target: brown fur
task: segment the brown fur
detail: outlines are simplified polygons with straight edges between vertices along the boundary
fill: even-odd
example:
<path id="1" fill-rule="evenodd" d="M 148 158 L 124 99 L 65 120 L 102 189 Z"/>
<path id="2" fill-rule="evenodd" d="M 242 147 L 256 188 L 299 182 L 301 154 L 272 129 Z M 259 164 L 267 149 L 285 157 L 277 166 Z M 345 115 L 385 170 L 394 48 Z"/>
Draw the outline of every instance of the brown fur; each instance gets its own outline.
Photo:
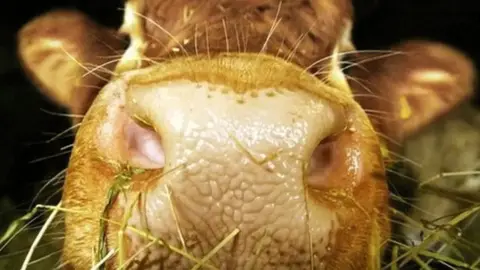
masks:
<path id="1" fill-rule="evenodd" d="M 176 55 L 226 52 L 228 47 L 229 52 L 264 52 L 290 59 L 301 66 L 307 67 L 314 62 L 331 55 L 335 47 L 340 42 L 347 27 L 352 18 L 352 7 L 349 0 L 309 1 L 227 1 L 223 0 L 195 1 L 176 0 L 164 1 L 146 0 L 144 15 L 150 19 L 145 22 L 146 39 L 149 44 L 146 54 L 153 59 L 160 58 L 168 58 Z M 340 43 L 341 50 L 350 49 L 348 44 Z M 327 61 L 323 61 L 324 66 L 331 64 Z M 161 25 L 162 29 L 157 26 Z"/>

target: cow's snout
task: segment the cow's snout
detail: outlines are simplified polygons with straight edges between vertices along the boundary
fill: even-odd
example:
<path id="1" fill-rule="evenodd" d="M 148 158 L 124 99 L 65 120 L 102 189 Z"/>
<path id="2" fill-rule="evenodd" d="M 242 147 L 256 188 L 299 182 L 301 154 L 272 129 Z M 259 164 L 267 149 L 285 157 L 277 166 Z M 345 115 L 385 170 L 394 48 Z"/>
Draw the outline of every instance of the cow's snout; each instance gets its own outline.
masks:
<path id="1" fill-rule="evenodd" d="M 179 269 L 191 267 L 210 256 L 204 263 L 222 269 L 293 269 L 322 268 L 342 260 L 341 254 L 352 252 L 355 245 L 378 246 L 386 229 L 380 207 L 385 205 L 383 174 L 378 142 L 366 116 L 346 91 L 334 88 L 308 74 L 301 69 L 278 58 L 246 54 L 227 54 L 206 58 L 181 58 L 142 70 L 126 73 L 110 83 L 104 88 L 88 113 L 78 134 L 63 198 L 68 206 L 84 210 L 87 201 L 93 210 L 81 219 L 78 215 L 66 214 L 67 235 L 85 234 L 83 238 L 67 237 L 66 245 L 85 245 L 93 243 L 105 232 L 109 249 L 123 248 L 119 256 L 137 256 L 136 263 Z M 103 230 L 98 220 L 106 212 L 114 221 Z M 127 170 L 133 171 L 123 183 L 118 187 L 118 176 Z M 163 241 L 163 245 L 149 245 L 152 239 L 138 232 L 147 232 L 152 237 Z M 107 203 L 113 185 L 120 190 L 114 200 Z M 79 228 L 79 221 L 91 226 L 88 233 Z M 176 247 L 191 255 L 187 256 L 166 246 Z M 365 258 L 358 262 L 359 267 L 368 263 Z M 125 230 L 120 234 L 122 219 Z M 68 233 L 75 228 L 75 234 Z"/>

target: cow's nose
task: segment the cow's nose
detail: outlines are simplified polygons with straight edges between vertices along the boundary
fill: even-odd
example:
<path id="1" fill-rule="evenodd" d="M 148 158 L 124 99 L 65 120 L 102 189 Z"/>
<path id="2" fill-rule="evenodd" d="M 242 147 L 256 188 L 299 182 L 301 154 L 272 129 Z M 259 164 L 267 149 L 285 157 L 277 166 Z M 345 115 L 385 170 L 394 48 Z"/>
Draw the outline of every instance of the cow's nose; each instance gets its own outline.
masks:
<path id="1" fill-rule="evenodd" d="M 261 137 L 276 136 L 276 138 L 261 138 L 268 141 L 271 146 L 263 148 L 276 152 L 282 143 L 274 141 L 282 138 L 289 148 L 294 145 L 317 144 L 325 138 L 346 128 L 346 111 L 341 102 L 329 100 L 333 94 L 314 87 L 321 94 L 309 91 L 308 80 L 304 85 L 283 70 L 275 60 L 258 57 L 252 59 L 245 55 L 234 57 L 220 57 L 212 59 L 198 59 L 173 63 L 152 68 L 147 76 L 141 75 L 129 77 L 125 84 L 122 114 L 122 156 L 134 166 L 145 168 L 163 168 L 170 159 L 166 156 L 170 147 L 166 143 L 171 144 L 183 137 L 192 135 L 193 130 L 216 130 L 217 134 L 209 140 L 221 140 L 222 134 L 227 134 L 230 140 L 242 139 L 248 144 L 256 144 Z M 274 71 L 265 69 L 265 74 L 258 74 L 258 68 L 268 63 Z M 313 156 L 315 164 L 319 164 L 320 155 Z M 311 76 L 301 73 L 303 77 L 312 80 Z M 304 137 L 307 132 L 313 132 L 308 138 Z M 207 66 L 201 69 L 195 68 L 203 65 Z M 308 156 L 310 150 L 304 150 Z M 284 76 L 278 75 L 280 71 Z"/>
<path id="2" fill-rule="evenodd" d="M 87 163 L 103 168 L 91 177 L 100 178 L 95 192 L 101 199 L 115 182 L 106 176 L 116 177 L 125 167 L 110 164 L 121 164 L 143 169 L 136 174 L 129 174 L 129 182 L 114 206 L 121 211 L 112 214 L 128 213 L 128 225 L 165 241 L 172 246 L 184 245 L 195 258 L 203 258 L 231 233 L 236 232 L 235 239 L 209 259 L 211 263 L 223 269 L 256 269 L 271 266 L 287 268 L 293 265 L 303 269 L 310 265 L 332 265 L 353 246 L 367 245 L 376 247 L 386 225 L 377 216 L 385 210 L 378 208 L 385 203 L 384 182 L 371 179 L 384 176 L 378 142 L 365 114 L 346 91 L 333 87 L 305 72 L 300 68 L 279 58 L 246 54 L 227 54 L 206 58 L 200 57 L 180 58 L 141 70 L 129 72 L 114 80 L 104 88 L 88 113 L 78 134 L 70 168 L 69 182 L 80 179 Z M 192 267 L 192 258 L 184 257 L 169 249 L 155 246 L 145 258 L 164 267 Z M 128 252 L 133 256 L 150 241 L 130 231 L 124 234 L 128 239 Z"/>

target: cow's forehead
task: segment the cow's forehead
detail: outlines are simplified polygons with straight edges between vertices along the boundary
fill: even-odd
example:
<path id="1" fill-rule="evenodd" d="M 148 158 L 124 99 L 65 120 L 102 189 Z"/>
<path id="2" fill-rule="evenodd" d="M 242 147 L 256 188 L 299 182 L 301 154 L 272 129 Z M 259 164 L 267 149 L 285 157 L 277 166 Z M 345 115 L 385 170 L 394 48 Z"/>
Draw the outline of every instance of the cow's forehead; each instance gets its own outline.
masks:
<path id="1" fill-rule="evenodd" d="M 123 22 L 118 32 L 130 36 L 130 45 L 117 66 L 117 71 L 131 70 L 142 66 L 140 59 L 150 58 L 162 59 L 189 54 L 212 53 L 218 51 L 267 53 L 285 58 L 302 66 L 327 66 L 332 63 L 329 59 L 332 55 L 355 49 L 351 41 L 351 35 L 353 20 L 353 8 L 350 0 L 307 1 L 257 1 L 249 0 L 237 1 L 225 0 L 191 1 L 127 0 L 125 4 Z M 149 65 L 152 61 L 143 61 L 143 65 Z"/>

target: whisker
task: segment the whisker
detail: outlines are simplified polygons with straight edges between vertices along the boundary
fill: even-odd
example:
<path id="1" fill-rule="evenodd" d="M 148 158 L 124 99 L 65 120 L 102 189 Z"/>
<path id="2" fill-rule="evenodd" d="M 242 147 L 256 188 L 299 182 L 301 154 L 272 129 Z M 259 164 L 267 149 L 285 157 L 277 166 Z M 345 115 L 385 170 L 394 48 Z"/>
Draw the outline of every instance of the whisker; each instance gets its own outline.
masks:
<path id="1" fill-rule="evenodd" d="M 4 260 L 21 255 L 23 255 L 28 252 L 28 249 L 24 248 L 17 250 L 3 254 L 0 254 L 0 260 Z M 50 243 L 42 243 L 37 246 L 37 248 L 46 248 L 50 246 L 52 244 Z M 0 250 L 2 250 L 1 248 Z"/>
<path id="2" fill-rule="evenodd" d="M 104 72 L 114 76 L 118 76 L 118 73 L 117 73 L 106 68 L 104 67 L 106 66 L 113 63 L 119 62 L 122 59 L 113 59 L 115 60 L 108 61 L 100 65 L 91 65 L 95 67 L 93 68 L 82 75 L 82 78 L 88 76 L 88 75 L 93 73 L 96 71 L 101 69 Z"/>
<path id="3" fill-rule="evenodd" d="M 40 189 L 37 193 L 32 200 L 32 202 L 29 207 L 30 209 L 32 208 L 34 203 L 38 198 L 41 193 L 52 183 L 58 179 L 65 174 L 67 169 L 64 169 L 49 179 Z"/>
<path id="4" fill-rule="evenodd" d="M 386 101 L 388 100 L 380 95 L 374 94 L 354 94 L 353 96 L 354 98 L 361 97 L 367 97 L 369 98 L 382 100 Z"/>
<path id="5" fill-rule="evenodd" d="M 95 35 L 93 35 L 89 33 L 89 35 L 102 44 L 106 47 L 111 51 L 113 52 L 117 52 L 118 50 L 115 49 L 102 39 Z M 113 37 L 117 40 L 126 45 L 128 45 L 128 41 L 127 41 L 119 36 L 120 35 L 114 35 Z"/>
<path id="6" fill-rule="evenodd" d="M 42 257 L 32 261 L 28 263 L 28 266 L 30 266 L 43 261 L 55 256 L 56 256 L 61 253 L 62 253 L 62 250 L 56 250 L 58 251 L 51 252 L 51 253 L 46 255 Z"/>
<path id="7" fill-rule="evenodd" d="M 74 144 L 72 143 L 67 145 L 66 145 L 60 148 L 61 152 L 62 151 L 69 149 L 73 149 Z"/>
<path id="8" fill-rule="evenodd" d="M 260 53 L 264 53 L 266 49 L 268 42 L 272 36 L 275 30 L 281 22 L 282 18 L 278 18 L 279 16 L 282 4 L 283 1 L 281 0 L 278 5 L 277 11 L 272 25 L 270 29 L 266 39 L 260 51 Z"/>
<path id="9" fill-rule="evenodd" d="M 376 97 L 380 100 L 386 101 L 390 103 L 393 101 L 387 100 L 388 99 L 381 97 L 383 96 L 373 94 L 373 91 L 363 83 L 360 81 L 364 81 L 362 79 L 356 78 L 355 77 L 348 74 L 344 74 L 345 77 L 350 80 L 355 82 L 361 86 L 361 87 L 367 92 L 371 94 L 363 94 L 364 97 L 366 97 L 370 95 L 373 97 L 375 96 Z M 357 97 L 362 97 L 362 94 L 355 94 L 352 96 Z"/>
<path id="10" fill-rule="evenodd" d="M 226 22 L 224 18 L 222 18 L 222 22 L 224 30 L 224 32 L 226 43 L 226 50 L 228 54 L 230 52 L 229 45 L 228 30 L 227 32 Z"/>
<path id="11" fill-rule="evenodd" d="M 250 33 L 243 28 L 241 30 L 243 42 L 243 52 L 247 52 L 248 38 L 249 36 L 247 35 Z"/>
<path id="12" fill-rule="evenodd" d="M 56 116 L 59 116 L 73 118 L 82 118 L 85 116 L 83 115 L 74 114 L 66 113 L 62 113 L 52 112 L 42 108 L 40 108 L 41 111 L 48 114 Z"/>
<path id="13" fill-rule="evenodd" d="M 367 114 L 371 120 L 372 119 L 385 120 L 385 121 L 390 120 L 394 120 L 391 117 L 383 115 L 380 115 L 372 113 L 367 113 Z"/>
<path id="14" fill-rule="evenodd" d="M 279 56 L 282 52 L 282 48 L 284 45 L 286 37 L 287 36 L 283 35 L 282 40 L 280 44 L 276 54 L 275 56 L 278 57 L 279 57 Z"/>
<path id="15" fill-rule="evenodd" d="M 391 116 L 391 114 L 389 112 L 385 111 L 369 109 L 364 109 L 365 112 L 370 115 L 376 115 Z M 392 118 L 393 120 L 393 117 Z"/>
<path id="16" fill-rule="evenodd" d="M 197 41 L 198 35 L 198 24 L 195 24 L 194 31 L 194 44 L 195 52 L 196 56 L 199 56 L 198 47 L 198 39 Z"/>
<path id="17" fill-rule="evenodd" d="M 95 57 L 102 59 L 103 60 L 113 61 L 111 60 L 118 60 L 120 61 L 123 56 L 123 52 L 122 54 L 108 55 L 100 55 Z"/>
<path id="18" fill-rule="evenodd" d="M 305 71 L 307 71 L 317 65 L 325 61 L 329 60 L 334 57 L 341 57 L 346 56 L 352 54 L 371 53 L 391 53 L 396 51 L 386 50 L 352 50 L 354 51 L 349 51 L 345 52 L 337 53 L 337 55 L 331 55 L 318 60 L 314 62 L 305 68 Z"/>
<path id="19" fill-rule="evenodd" d="M 313 29 L 314 25 L 312 25 L 309 29 L 309 30 L 305 32 L 301 35 L 300 36 L 294 44 L 294 46 L 293 48 L 286 59 L 286 61 L 291 61 L 292 58 L 295 54 L 298 48 L 305 38 L 306 37 L 308 36 L 309 32 Z"/>
<path id="20" fill-rule="evenodd" d="M 47 160 L 52 159 L 56 157 L 59 157 L 70 153 L 70 151 L 63 151 L 61 152 L 44 157 L 36 159 L 33 160 L 28 163 L 32 164 L 40 162 Z"/>
<path id="21" fill-rule="evenodd" d="M 364 60 L 352 63 L 352 64 L 343 68 L 342 67 L 342 71 L 350 68 L 354 66 L 360 66 L 365 63 L 370 62 L 377 60 L 378 60 L 396 55 L 403 54 L 405 53 L 401 52 L 392 52 L 392 53 L 385 55 L 374 57 L 368 58 Z"/>
<path id="22" fill-rule="evenodd" d="M 50 143 L 56 140 L 67 133 L 68 132 L 69 132 L 75 129 L 81 125 L 77 124 L 76 125 L 72 125 L 72 126 L 57 134 L 57 135 L 46 141 L 46 143 Z"/>
<path id="23" fill-rule="evenodd" d="M 240 52 L 241 51 L 241 47 L 239 35 L 237 25 L 237 23 L 234 23 L 234 28 L 237 44 L 237 52 Z"/>
<path id="24" fill-rule="evenodd" d="M 390 154 L 395 157 L 400 158 L 401 161 L 409 163 L 409 164 L 419 168 L 421 168 L 424 166 L 419 163 L 409 158 L 404 155 L 399 154 L 392 151 L 391 150 Z"/>
<path id="25" fill-rule="evenodd" d="M 188 53 L 183 45 L 176 39 L 174 35 L 173 35 L 167 30 L 150 18 L 139 13 L 135 11 L 132 11 L 135 15 L 139 16 L 139 17 L 144 19 L 150 23 L 155 26 L 162 31 L 172 40 L 178 45 L 183 52 L 185 56 L 188 56 Z M 122 8 L 121 10 L 125 11 L 126 10 Z"/>
<path id="26" fill-rule="evenodd" d="M 210 54 L 209 37 L 209 33 L 208 29 L 209 24 L 207 22 L 205 25 L 206 44 L 207 54 L 207 58 L 210 59 L 211 59 Z"/>
<path id="27" fill-rule="evenodd" d="M 404 175 L 401 174 L 394 170 L 387 168 L 386 171 L 402 178 L 403 179 L 411 181 L 415 183 L 417 180 L 414 178 Z"/>
<path id="28" fill-rule="evenodd" d="M 87 71 L 89 71 L 89 69 L 79 61 L 72 55 L 62 47 L 61 46 L 62 51 L 77 64 L 82 68 Z M 95 73 L 93 73 L 94 76 L 104 81 L 104 82 L 108 82 L 109 80 Z"/>
<path id="29" fill-rule="evenodd" d="M 388 142 L 398 146 L 401 146 L 402 144 L 396 140 L 380 132 L 376 132 L 377 136 L 381 137 L 383 139 Z"/>
<path id="30" fill-rule="evenodd" d="M 163 49 L 163 51 L 167 53 L 168 54 L 168 58 L 172 58 L 172 54 L 173 50 L 170 50 L 167 44 L 166 44 L 158 38 L 158 37 L 151 34 L 147 34 L 147 36 L 151 39 L 157 43 L 155 44 L 161 45 Z M 151 62 L 151 60 L 154 59 L 162 59 L 165 57 L 159 57 L 158 55 L 162 55 L 162 52 L 158 52 L 160 53 L 156 56 L 154 57 L 143 58 L 145 57 L 139 58 L 142 60 Z M 152 62 L 154 64 L 156 64 L 156 62 Z"/>

